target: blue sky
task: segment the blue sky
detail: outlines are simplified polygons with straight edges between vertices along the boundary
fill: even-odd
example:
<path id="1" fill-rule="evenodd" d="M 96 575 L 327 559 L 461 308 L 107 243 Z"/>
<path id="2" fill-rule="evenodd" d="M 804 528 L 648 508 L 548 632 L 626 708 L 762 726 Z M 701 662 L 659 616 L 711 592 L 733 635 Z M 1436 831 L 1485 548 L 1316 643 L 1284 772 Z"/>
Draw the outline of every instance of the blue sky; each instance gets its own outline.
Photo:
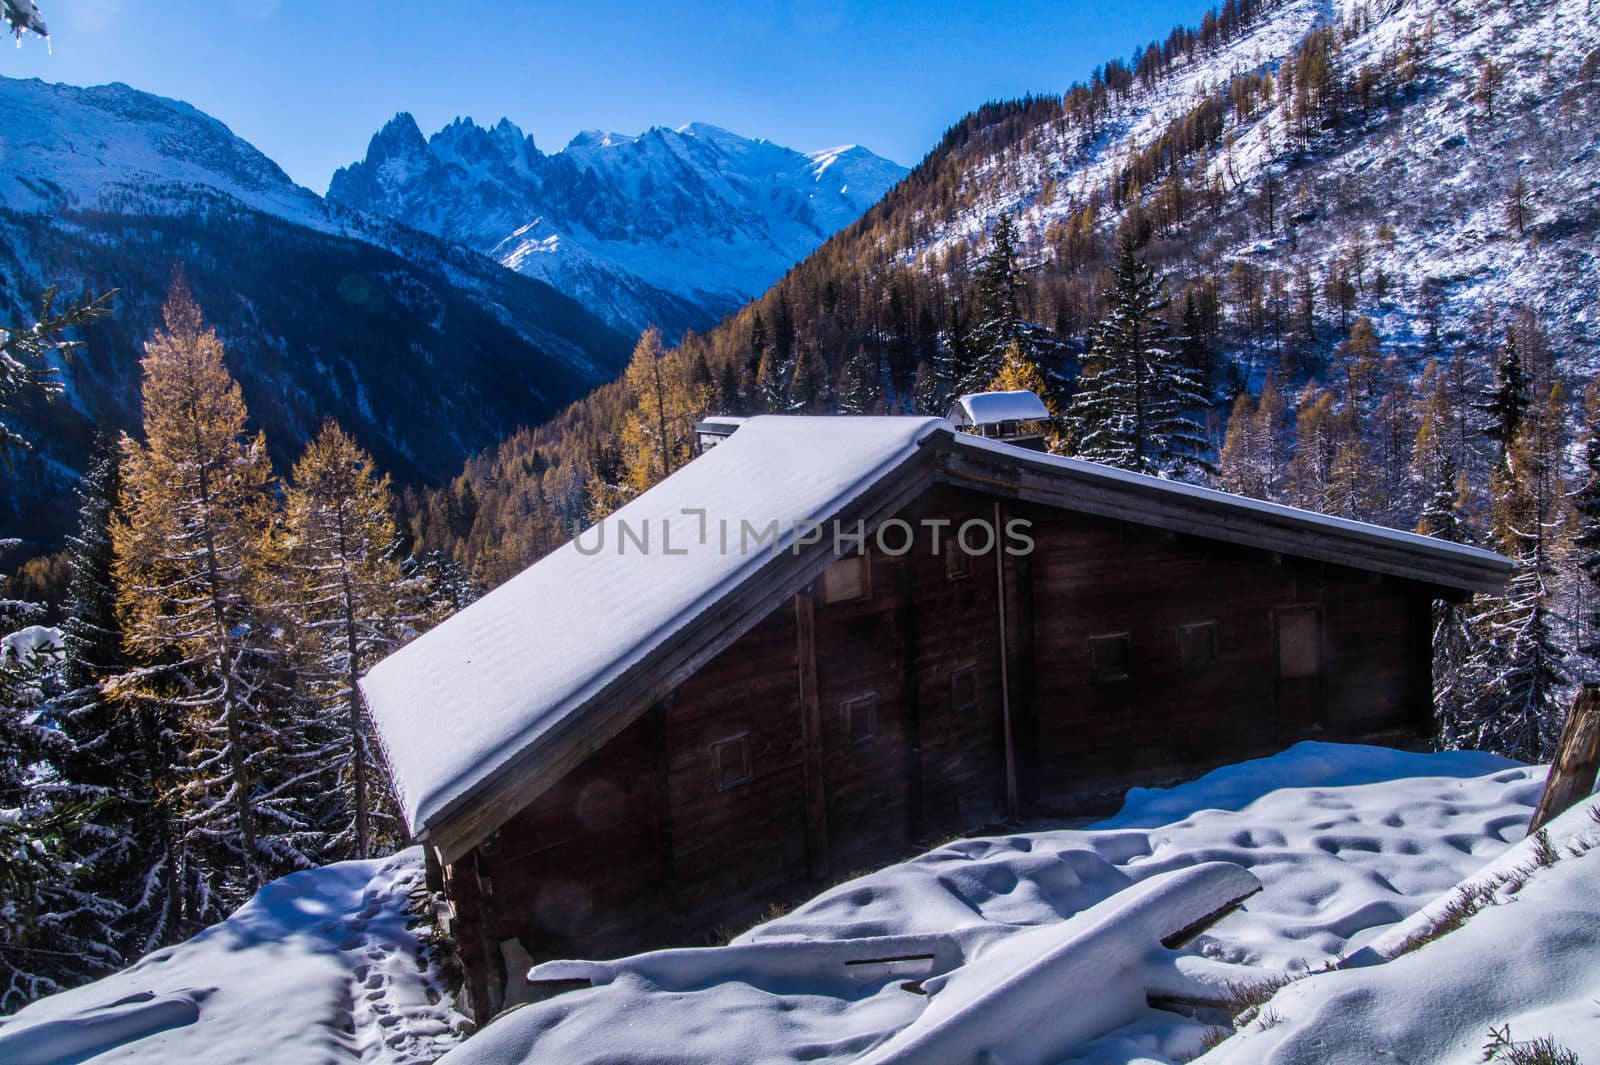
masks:
<path id="1" fill-rule="evenodd" d="M 507 115 L 551 152 L 581 130 L 599 128 L 627 133 L 699 120 L 808 151 L 854 141 L 907 165 L 917 162 L 948 125 L 984 100 L 1063 89 L 1109 57 L 1122 56 L 1179 23 L 1196 24 L 1209 0 L 1159 0 L 1141 4 L 957 2 L 847 4 L 829 0 L 766 0 L 632 4 L 535 0 L 38 0 L 52 32 L 50 52 L 36 39 L 0 49 L 0 74 L 82 84 L 123 81 L 137 88 L 185 100 L 219 118 L 278 162 L 297 181 L 322 193 L 333 170 L 363 154 L 368 139 L 395 111 L 410 110 L 428 134 L 460 114 L 487 124 Z"/>

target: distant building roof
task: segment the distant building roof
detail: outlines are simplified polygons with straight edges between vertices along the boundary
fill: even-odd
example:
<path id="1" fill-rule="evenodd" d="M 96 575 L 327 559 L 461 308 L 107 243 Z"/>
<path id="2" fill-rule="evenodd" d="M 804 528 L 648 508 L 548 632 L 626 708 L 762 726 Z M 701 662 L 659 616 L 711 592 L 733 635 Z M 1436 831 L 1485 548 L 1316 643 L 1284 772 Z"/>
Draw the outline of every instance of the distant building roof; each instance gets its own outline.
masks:
<path id="1" fill-rule="evenodd" d="M 869 531 L 937 482 L 974 487 L 990 493 L 1396 576 L 1458 592 L 1500 588 L 1515 565 L 1491 552 L 1020 448 L 952 430 L 949 421 L 929 417 L 765 417 L 750 418 L 732 436 L 491 593 L 376 665 L 361 683 L 409 827 L 457 857 L 510 815 L 538 793 L 782 602 L 815 578 L 835 556 L 832 536 L 806 537 L 817 522 L 864 523 Z"/>
<path id="2" fill-rule="evenodd" d="M 1043 402 L 1034 392 L 1027 390 L 977 393 L 960 396 L 950 408 L 946 418 L 961 427 L 994 425 L 1002 422 L 1047 419 L 1050 415 Z"/>

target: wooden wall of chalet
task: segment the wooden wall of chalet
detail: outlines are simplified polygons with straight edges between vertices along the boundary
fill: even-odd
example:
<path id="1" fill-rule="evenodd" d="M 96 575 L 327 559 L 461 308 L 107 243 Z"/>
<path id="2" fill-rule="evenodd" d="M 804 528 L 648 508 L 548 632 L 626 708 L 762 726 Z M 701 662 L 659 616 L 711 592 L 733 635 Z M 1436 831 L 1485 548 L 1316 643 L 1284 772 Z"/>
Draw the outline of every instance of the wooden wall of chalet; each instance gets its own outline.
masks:
<path id="1" fill-rule="evenodd" d="M 925 536 L 907 558 L 870 553 L 865 597 L 829 602 L 822 583 L 775 611 L 448 872 L 472 1000 L 498 1009 L 503 943 L 515 939 L 533 958 L 616 956 L 663 944 L 703 942 L 713 928 L 745 926 L 769 905 L 957 830 L 998 821 L 1007 804 L 1005 723 L 1002 714 L 1000 594 L 993 557 L 934 554 Z M 1266 751 L 1312 732 L 1338 738 L 1422 725 L 1428 712 L 1428 592 L 1413 585 L 1065 512 L 1012 506 L 1003 515 L 1029 518 L 1037 545 L 1031 557 L 1007 559 L 1005 651 L 1018 791 L 1024 800 L 1069 813 L 1086 794 L 1181 774 Z M 968 490 L 938 488 L 923 496 L 904 517 L 994 520 L 994 500 Z M 1123 665 L 1095 673 L 1097 649 Z"/>
<path id="2" fill-rule="evenodd" d="M 1037 548 L 1027 562 L 1031 578 L 1037 729 L 1028 754 L 1035 796 L 1072 796 L 1161 779 L 1284 745 L 1309 734 L 1341 739 L 1428 726 L 1431 592 L 1418 586 L 1297 559 L 1275 559 L 1262 552 L 1085 516 L 1033 512 Z M 1125 640 L 1126 676 L 1095 670 L 1096 648 Z"/>

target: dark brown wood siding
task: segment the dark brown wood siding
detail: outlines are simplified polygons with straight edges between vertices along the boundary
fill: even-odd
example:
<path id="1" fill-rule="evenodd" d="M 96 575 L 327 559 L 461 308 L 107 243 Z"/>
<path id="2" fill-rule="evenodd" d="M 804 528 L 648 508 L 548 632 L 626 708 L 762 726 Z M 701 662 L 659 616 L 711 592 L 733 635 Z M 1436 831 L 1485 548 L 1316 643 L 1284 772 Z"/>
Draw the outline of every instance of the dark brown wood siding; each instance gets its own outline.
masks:
<path id="1" fill-rule="evenodd" d="M 1037 720 L 1036 747 L 1041 795 L 1073 796 L 1181 775 L 1219 762 L 1257 755 L 1306 737 L 1342 739 L 1425 723 L 1427 654 L 1415 632 L 1430 600 L 1428 591 L 1405 582 L 1097 518 L 1030 511 L 1037 547 L 1030 559 Z M 1317 667 L 1313 675 L 1280 676 L 1280 630 L 1294 628 L 1293 618 L 1312 621 L 1318 634 Z M 1126 679 L 1094 678 L 1092 640 L 1125 637 L 1129 656 Z M 1183 629 L 1209 625 L 1214 658 L 1204 664 L 1184 663 Z"/>
<path id="2" fill-rule="evenodd" d="M 935 837 L 996 822 L 1007 804 L 1006 692 L 1020 795 L 1046 811 L 1082 808 L 1082 800 L 1273 750 L 1305 736 L 1348 738 L 1427 724 L 1429 591 L 1418 586 L 1249 549 L 1028 504 L 1006 503 L 997 516 L 1028 520 L 1034 551 L 1002 561 L 994 550 L 950 565 L 922 519 L 943 519 L 946 540 L 967 521 L 995 522 L 994 498 L 966 489 L 937 486 L 902 515 L 919 532 L 908 554 L 869 550 L 870 595 L 848 602 L 826 602 L 821 582 L 783 604 L 447 872 L 463 957 L 475 998 L 494 1004 L 504 973 L 501 944 L 514 939 L 531 957 L 612 956 L 670 943 L 705 943 L 716 929 L 743 927 L 771 902 L 805 896 L 825 881 L 906 854 Z"/>

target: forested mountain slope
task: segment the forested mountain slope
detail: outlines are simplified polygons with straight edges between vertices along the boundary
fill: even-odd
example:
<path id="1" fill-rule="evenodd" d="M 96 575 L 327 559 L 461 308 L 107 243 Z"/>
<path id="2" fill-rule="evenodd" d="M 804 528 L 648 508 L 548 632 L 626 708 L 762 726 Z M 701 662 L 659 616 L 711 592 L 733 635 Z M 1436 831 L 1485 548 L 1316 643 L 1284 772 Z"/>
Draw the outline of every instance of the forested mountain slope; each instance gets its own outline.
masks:
<path id="1" fill-rule="evenodd" d="M 1211 388 L 1210 436 L 1219 453 L 1233 397 L 1272 382 L 1271 467 L 1259 494 L 1409 528 L 1431 490 L 1417 483 L 1410 464 L 1418 415 L 1409 392 L 1451 378 L 1457 465 L 1470 476 L 1465 511 L 1484 533 L 1494 442 L 1481 435 L 1475 393 L 1489 386 L 1509 326 L 1521 317 L 1541 387 L 1564 381 L 1567 425 L 1577 423 L 1580 395 L 1600 356 L 1595 307 L 1600 196 L 1600 17 L 1587 2 L 1233 0 L 1201 22 L 1108 63 L 1063 95 L 989 104 L 963 118 L 890 195 L 722 327 L 668 355 L 680 386 L 667 450 L 680 462 L 693 414 L 709 410 L 942 408 L 952 388 L 977 365 L 998 363 L 996 316 L 1029 323 L 1027 351 L 1046 373 L 1063 414 L 1106 307 L 1107 268 L 1119 237 L 1166 277 L 1169 319 L 1187 362 Z M 609 387 L 471 463 L 457 484 L 422 508 L 418 529 L 498 581 L 561 538 L 612 488 L 628 489 L 628 432 L 640 397 L 625 384 Z M 998 309 L 981 283 L 1001 216 L 1014 220 L 1014 240 Z M 1332 476 L 1336 424 L 1361 436 L 1341 479 Z M 1379 480 L 1384 488 L 1357 499 L 1342 487 Z"/>
<path id="2" fill-rule="evenodd" d="M 65 297 L 120 288 L 113 316 L 84 331 L 85 349 L 65 367 L 66 397 L 23 413 L 22 423 L 37 447 L 20 458 L 0 497 L 0 528 L 46 544 L 57 542 L 77 510 L 70 488 L 82 471 L 97 429 L 130 429 L 138 422 L 137 362 L 176 269 L 185 268 L 195 293 L 229 347 L 230 364 L 282 467 L 328 416 L 336 417 L 402 479 L 444 479 L 469 455 L 612 377 L 626 354 L 626 340 L 565 296 L 466 249 L 388 221 L 327 205 L 217 121 L 187 105 L 116 85 L 86 89 L 0 78 L 0 280 L 0 321 L 33 321 L 44 284 L 60 284 Z"/>

